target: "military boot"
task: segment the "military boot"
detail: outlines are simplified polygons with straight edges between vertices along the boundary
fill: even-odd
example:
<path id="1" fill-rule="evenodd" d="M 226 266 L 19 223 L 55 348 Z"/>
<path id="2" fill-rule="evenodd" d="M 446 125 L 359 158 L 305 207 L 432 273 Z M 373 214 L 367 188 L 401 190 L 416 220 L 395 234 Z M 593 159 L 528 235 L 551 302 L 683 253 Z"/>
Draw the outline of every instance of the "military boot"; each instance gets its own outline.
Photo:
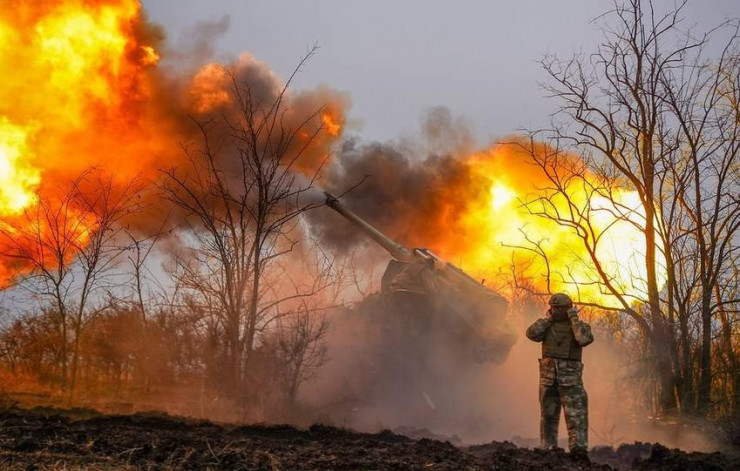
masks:
<path id="1" fill-rule="evenodd" d="M 582 447 L 577 446 L 570 449 L 570 454 L 573 460 L 581 464 L 590 464 L 591 462 L 586 449 Z"/>

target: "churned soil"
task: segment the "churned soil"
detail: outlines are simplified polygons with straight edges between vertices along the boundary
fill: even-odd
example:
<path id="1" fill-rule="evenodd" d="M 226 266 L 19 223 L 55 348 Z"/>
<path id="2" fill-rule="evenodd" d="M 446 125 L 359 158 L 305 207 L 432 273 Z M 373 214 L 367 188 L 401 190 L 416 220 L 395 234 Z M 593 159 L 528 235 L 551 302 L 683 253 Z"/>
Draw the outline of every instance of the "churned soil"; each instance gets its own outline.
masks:
<path id="1" fill-rule="evenodd" d="M 506 441 L 468 447 L 457 447 L 447 442 L 426 438 L 415 440 L 386 430 L 374 435 L 319 425 L 302 430 L 286 425 L 227 426 L 154 414 L 111 416 L 100 415 L 77 420 L 54 411 L 13 409 L 0 412 L 0 469 L 21 470 L 68 470 L 89 469 L 112 470 L 156 469 L 291 470 L 599 470 L 622 469 L 653 470 L 721 470 L 740 469 L 740 461 L 727 455 L 688 453 L 648 444 L 624 445 L 618 449 L 600 448 L 591 451 L 591 461 L 574 457 L 562 450 L 548 451 L 519 448 Z"/>

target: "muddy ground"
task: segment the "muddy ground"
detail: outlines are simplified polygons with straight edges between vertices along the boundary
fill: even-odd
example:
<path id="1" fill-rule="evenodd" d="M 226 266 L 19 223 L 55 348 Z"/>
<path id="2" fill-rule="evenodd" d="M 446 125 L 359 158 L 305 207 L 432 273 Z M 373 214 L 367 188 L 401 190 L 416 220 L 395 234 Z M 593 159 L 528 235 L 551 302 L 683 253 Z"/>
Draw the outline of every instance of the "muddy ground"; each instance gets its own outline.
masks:
<path id="1" fill-rule="evenodd" d="M 740 469 L 740 459 L 726 454 L 685 453 L 650 444 L 624 445 L 618 449 L 604 448 L 591 450 L 591 463 L 576 459 L 564 452 L 523 449 L 507 442 L 459 448 L 447 442 L 430 439 L 413 439 L 387 431 L 376 434 L 365 434 L 319 425 L 302 430 L 289 426 L 223 426 L 204 421 L 188 420 L 153 414 L 143 414 L 116 416 L 88 414 L 84 411 L 73 414 L 50 410 L 27 410 L 12 408 L 0 412 L 0 469 L 23 470 L 51 469 L 58 470 L 95 469 L 110 470 L 159 469 L 291 470 L 596 470 L 623 469 L 650 470 L 723 470 Z"/>

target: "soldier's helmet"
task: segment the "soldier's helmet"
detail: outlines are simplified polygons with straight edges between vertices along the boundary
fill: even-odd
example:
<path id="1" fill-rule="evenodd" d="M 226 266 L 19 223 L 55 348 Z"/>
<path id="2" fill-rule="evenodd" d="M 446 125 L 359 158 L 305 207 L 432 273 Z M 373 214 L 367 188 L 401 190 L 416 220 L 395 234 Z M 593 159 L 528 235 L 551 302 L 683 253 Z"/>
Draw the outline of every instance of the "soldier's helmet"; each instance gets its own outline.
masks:
<path id="1" fill-rule="evenodd" d="M 557 293 L 552 295 L 549 301 L 549 305 L 554 308 L 557 307 L 567 308 L 572 306 L 572 300 L 567 294 L 563 293 Z"/>

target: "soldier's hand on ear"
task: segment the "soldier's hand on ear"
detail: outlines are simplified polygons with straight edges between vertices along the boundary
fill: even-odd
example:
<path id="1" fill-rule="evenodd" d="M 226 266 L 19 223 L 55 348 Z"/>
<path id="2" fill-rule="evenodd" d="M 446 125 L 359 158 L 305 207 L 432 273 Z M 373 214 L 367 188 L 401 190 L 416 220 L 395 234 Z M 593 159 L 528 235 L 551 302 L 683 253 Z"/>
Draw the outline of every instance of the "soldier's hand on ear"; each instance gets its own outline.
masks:
<path id="1" fill-rule="evenodd" d="M 568 309 L 568 317 L 571 322 L 577 321 L 578 319 L 578 309 L 574 307 L 572 307 Z"/>

